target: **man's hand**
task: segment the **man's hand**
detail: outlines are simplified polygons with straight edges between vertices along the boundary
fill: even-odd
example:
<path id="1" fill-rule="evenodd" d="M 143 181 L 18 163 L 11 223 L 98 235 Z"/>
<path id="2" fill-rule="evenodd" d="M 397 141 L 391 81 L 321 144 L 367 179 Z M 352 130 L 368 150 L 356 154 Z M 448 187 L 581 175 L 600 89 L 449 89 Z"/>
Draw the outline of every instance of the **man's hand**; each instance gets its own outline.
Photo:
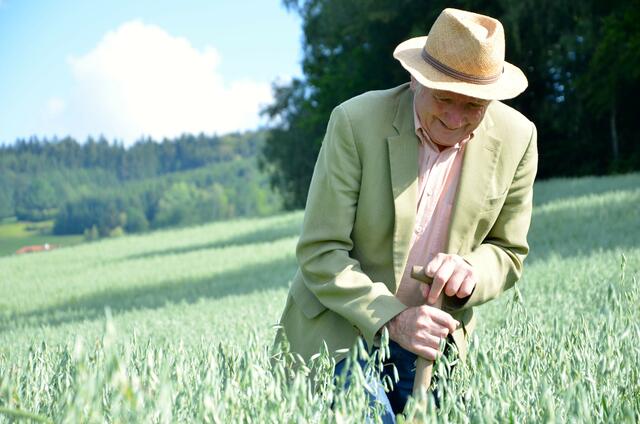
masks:
<path id="1" fill-rule="evenodd" d="M 411 307 L 403 311 L 388 322 L 387 327 L 390 338 L 400 345 L 401 347 L 429 360 L 434 360 L 438 357 L 440 353 L 439 349 L 441 340 L 454 331 L 459 324 L 451 315 L 435 307 L 424 305 L 423 306 Z"/>
<path id="2" fill-rule="evenodd" d="M 471 295 L 477 283 L 477 278 L 471 265 L 458 255 L 439 253 L 427 265 L 425 272 L 427 276 L 433 277 L 433 283 L 430 285 L 422 285 L 422 291 L 427 304 L 434 304 L 443 290 L 446 295 L 452 297 L 464 298 Z"/>

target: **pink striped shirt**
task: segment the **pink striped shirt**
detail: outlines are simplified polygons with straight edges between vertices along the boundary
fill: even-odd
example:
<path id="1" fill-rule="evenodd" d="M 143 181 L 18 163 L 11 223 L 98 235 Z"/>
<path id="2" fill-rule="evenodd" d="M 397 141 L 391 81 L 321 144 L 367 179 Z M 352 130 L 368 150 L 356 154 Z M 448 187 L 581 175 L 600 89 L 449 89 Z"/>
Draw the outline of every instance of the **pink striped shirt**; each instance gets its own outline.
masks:
<path id="1" fill-rule="evenodd" d="M 396 295 L 398 299 L 408 306 L 418 306 L 425 302 L 420 290 L 420 282 L 410 277 L 411 270 L 414 265 L 421 265 L 426 266 L 436 254 L 442 252 L 445 248 L 452 207 L 457 190 L 466 143 L 471 139 L 473 135 L 455 145 L 440 151 L 436 145 L 430 140 L 417 115 L 414 101 L 414 118 L 416 134 L 420 141 L 418 161 L 419 169 L 419 178 L 417 212 L 414 230 L 410 244 L 409 256 L 405 270 Z"/>

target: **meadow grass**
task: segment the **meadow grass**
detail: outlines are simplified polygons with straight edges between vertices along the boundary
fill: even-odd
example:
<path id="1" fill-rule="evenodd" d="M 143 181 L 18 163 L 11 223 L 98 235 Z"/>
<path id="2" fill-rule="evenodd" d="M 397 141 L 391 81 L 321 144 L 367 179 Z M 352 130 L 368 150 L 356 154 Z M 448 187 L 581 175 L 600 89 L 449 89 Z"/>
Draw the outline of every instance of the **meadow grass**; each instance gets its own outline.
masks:
<path id="1" fill-rule="evenodd" d="M 19 222 L 14 219 L 0 219 L 0 257 L 13 254 L 22 247 L 27 246 L 48 244 L 52 246 L 68 246 L 81 243 L 84 239 L 81 235 L 52 235 L 53 221 L 47 221 L 35 223 L 29 222 Z"/>
<path id="2" fill-rule="evenodd" d="M 37 254 L 0 258 L 0 422 L 19 420 L 53 422 L 362 422 L 367 415 L 377 420 L 376 412 L 371 412 L 363 394 L 364 374 L 358 371 L 352 390 L 332 389 L 313 391 L 312 384 L 330 388 L 333 382 L 321 371 L 314 382 L 305 376 L 305 368 L 291 368 L 289 360 L 270 361 L 270 346 L 295 266 L 294 250 L 302 219 L 301 211 L 267 218 L 239 220 L 107 240 Z M 531 249 L 522 280 L 501 298 L 478 308 L 479 328 L 472 339 L 469 360 L 457 366 L 452 379 L 440 385 L 444 400 L 439 410 L 425 407 L 428 397 L 409 403 L 405 420 L 449 422 L 636 422 L 640 421 L 640 290 L 638 283 L 640 260 L 640 174 L 611 177 L 553 180 L 536 184 L 535 207 L 530 237 Z M 327 370 L 333 367 L 326 353 L 307 366 Z"/>

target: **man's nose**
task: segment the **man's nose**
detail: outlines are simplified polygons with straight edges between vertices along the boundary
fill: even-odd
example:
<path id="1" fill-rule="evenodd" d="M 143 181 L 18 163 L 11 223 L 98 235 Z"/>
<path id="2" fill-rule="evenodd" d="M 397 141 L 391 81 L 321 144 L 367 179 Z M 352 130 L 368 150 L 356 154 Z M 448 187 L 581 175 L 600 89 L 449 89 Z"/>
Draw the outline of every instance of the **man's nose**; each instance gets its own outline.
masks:
<path id="1" fill-rule="evenodd" d="M 464 113 L 460 107 L 456 105 L 450 105 L 445 112 L 444 116 L 445 120 L 445 123 L 449 129 L 457 129 L 464 126 Z"/>

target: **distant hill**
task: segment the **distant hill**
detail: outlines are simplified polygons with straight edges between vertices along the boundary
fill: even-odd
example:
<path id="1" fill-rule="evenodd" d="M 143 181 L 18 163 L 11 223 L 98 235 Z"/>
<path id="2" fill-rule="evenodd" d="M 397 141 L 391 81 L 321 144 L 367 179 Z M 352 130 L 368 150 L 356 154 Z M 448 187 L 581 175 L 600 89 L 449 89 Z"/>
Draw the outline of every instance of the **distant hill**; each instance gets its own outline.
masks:
<path id="1" fill-rule="evenodd" d="M 14 145 L 0 146 L 0 218 L 16 217 L 19 221 L 36 221 L 55 220 L 54 230 L 56 234 L 85 234 L 90 238 L 178 225 L 187 225 L 242 216 L 264 216 L 281 210 L 282 198 L 270 188 L 267 176 L 258 169 L 258 155 L 267 135 L 262 131 L 256 131 L 219 136 L 187 135 L 158 142 L 148 138 L 139 141 L 128 149 L 118 142 L 110 143 L 103 138 L 80 143 L 71 138 L 18 140 Z"/>

